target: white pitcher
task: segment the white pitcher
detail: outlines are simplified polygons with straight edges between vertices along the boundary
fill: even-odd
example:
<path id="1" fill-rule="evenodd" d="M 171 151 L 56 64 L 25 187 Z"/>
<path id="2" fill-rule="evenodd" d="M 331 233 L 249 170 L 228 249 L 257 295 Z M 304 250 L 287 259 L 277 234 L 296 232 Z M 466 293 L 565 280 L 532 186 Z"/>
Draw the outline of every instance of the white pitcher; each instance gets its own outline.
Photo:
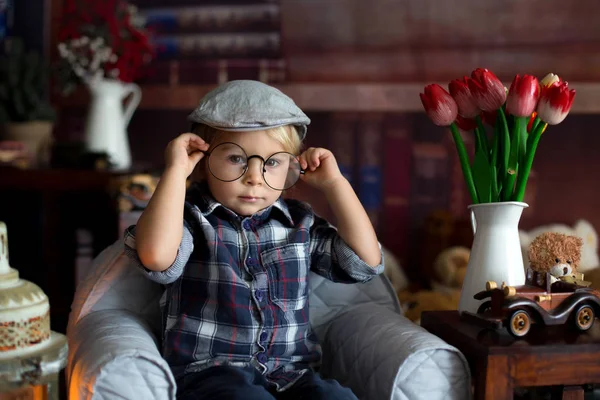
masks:
<path id="1" fill-rule="evenodd" d="M 482 302 L 473 298 L 476 293 L 485 290 L 485 282 L 491 280 L 495 281 L 499 287 L 504 283 L 511 286 L 523 285 L 525 281 L 524 267 L 518 231 L 519 222 L 523 211 L 528 205 L 522 202 L 514 202 L 497 202 L 476 204 L 469 206 L 474 238 L 466 273 L 463 283 L 458 309 L 460 312 L 465 311 L 476 312 Z"/>
<path id="2" fill-rule="evenodd" d="M 118 80 L 108 79 L 100 79 L 88 84 L 91 95 L 91 104 L 88 113 L 85 128 L 85 142 L 87 150 L 94 152 L 107 152 L 113 170 L 128 170 L 131 166 L 131 156 L 127 128 L 133 113 L 141 101 L 141 89 L 136 83 L 124 83 Z M 124 108 L 123 100 L 131 94 L 132 96 Z"/>

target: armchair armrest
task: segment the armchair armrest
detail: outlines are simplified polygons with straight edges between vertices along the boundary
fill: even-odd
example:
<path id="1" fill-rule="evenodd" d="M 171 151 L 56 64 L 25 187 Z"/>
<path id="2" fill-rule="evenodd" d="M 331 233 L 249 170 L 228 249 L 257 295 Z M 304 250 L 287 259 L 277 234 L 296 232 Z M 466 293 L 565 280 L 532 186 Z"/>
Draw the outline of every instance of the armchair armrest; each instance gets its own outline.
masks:
<path id="1" fill-rule="evenodd" d="M 107 310 L 90 313 L 70 327 L 67 333 L 69 344 L 69 356 L 67 374 L 69 399 L 175 399 L 176 384 L 168 364 L 161 356 L 154 337 L 148 324 L 143 319 L 128 311 L 120 310 Z"/>
<path id="2" fill-rule="evenodd" d="M 326 377 L 333 377 L 343 385 L 350 387 L 360 399 L 378 400 L 389 399 L 471 399 L 471 384 L 469 367 L 465 358 L 458 350 L 396 312 L 387 308 L 373 304 L 364 304 L 349 310 L 334 321 L 327 332 L 323 344 L 323 353 L 322 374 Z"/>

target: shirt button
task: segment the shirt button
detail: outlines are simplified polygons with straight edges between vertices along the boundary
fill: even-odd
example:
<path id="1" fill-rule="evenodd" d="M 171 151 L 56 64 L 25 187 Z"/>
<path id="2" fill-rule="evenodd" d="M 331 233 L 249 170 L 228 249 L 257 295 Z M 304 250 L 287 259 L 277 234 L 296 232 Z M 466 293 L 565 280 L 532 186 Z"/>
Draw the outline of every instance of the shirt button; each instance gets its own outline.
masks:
<path id="1" fill-rule="evenodd" d="M 256 298 L 257 298 L 259 302 L 262 302 L 263 298 L 263 291 L 259 289 L 255 291 Z"/>
<path id="2" fill-rule="evenodd" d="M 249 220 L 245 220 L 242 224 L 243 228 L 247 230 L 251 230 L 251 224 Z"/>
<path id="3" fill-rule="evenodd" d="M 267 357 L 265 353 L 262 352 L 257 355 L 257 360 L 261 363 L 263 364 L 267 362 Z"/>
<path id="4" fill-rule="evenodd" d="M 268 336 L 267 332 L 265 332 L 263 331 L 260 335 L 260 342 L 264 342 L 266 341 Z"/>
<path id="5" fill-rule="evenodd" d="M 248 265 L 252 266 L 256 265 L 256 259 L 252 257 L 248 257 L 247 262 Z"/>

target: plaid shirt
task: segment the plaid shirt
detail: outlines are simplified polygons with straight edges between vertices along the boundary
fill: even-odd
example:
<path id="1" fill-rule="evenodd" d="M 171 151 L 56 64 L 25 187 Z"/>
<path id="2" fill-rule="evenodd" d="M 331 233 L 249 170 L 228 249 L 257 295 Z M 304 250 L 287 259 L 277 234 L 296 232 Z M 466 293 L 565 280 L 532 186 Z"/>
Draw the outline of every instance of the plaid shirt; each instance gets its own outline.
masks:
<path id="1" fill-rule="evenodd" d="M 373 268 L 362 261 L 340 237 L 334 227 L 316 215 L 308 205 L 299 201 L 279 199 L 271 206 L 250 217 L 240 217 L 214 200 L 202 185 L 193 185 L 186 200 L 183 237 L 174 263 L 165 271 L 155 272 L 145 269 L 138 258 L 135 242 L 135 226 L 130 227 L 125 234 L 125 253 L 154 281 L 167 285 L 161 303 L 163 314 L 163 354 L 180 385 L 194 372 L 216 365 L 255 366 L 280 390 L 284 390 L 296 381 L 308 368 L 318 365 L 321 355 L 320 347 L 309 326 L 308 287 L 309 269 L 333 281 L 350 283 L 367 281 L 383 271 L 383 264 Z"/>

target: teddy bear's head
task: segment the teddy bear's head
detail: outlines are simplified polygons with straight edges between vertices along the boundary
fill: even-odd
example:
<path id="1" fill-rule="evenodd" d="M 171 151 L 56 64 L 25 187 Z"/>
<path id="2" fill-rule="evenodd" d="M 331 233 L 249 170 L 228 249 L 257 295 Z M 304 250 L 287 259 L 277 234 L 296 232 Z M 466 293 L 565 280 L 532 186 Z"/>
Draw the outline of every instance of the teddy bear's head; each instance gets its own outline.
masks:
<path id="1" fill-rule="evenodd" d="M 574 273 L 577 269 L 581 260 L 581 250 L 583 243 L 581 237 L 567 235 L 555 232 L 545 232 L 536 237 L 531 243 L 529 247 L 528 256 L 531 270 L 538 272 L 548 272 L 556 278 Z"/>
<path id="2" fill-rule="evenodd" d="M 470 255 L 470 251 L 468 248 L 460 246 L 453 246 L 442 251 L 436 258 L 434 262 L 435 281 L 447 287 L 460 289 L 463 283 Z"/>
<path id="3" fill-rule="evenodd" d="M 598 235 L 592 224 L 588 220 L 580 219 L 572 226 L 564 224 L 551 224 L 536 227 L 529 231 L 519 230 L 519 234 L 523 257 L 524 264 L 527 268 L 528 262 L 528 252 L 529 246 L 535 237 L 545 232 L 555 232 L 582 238 L 583 244 L 581 251 L 581 260 L 578 266 L 579 272 L 585 273 L 600 267 L 600 259 L 598 253 Z"/>

